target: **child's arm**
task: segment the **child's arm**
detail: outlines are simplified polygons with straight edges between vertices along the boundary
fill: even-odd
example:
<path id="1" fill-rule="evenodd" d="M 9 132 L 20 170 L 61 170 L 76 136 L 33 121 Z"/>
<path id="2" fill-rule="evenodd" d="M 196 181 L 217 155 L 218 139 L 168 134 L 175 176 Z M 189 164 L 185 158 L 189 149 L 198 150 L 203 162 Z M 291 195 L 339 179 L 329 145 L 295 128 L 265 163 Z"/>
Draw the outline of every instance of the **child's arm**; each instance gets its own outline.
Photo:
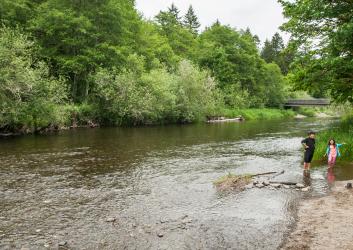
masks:
<path id="1" fill-rule="evenodd" d="M 306 141 L 307 143 L 307 139 L 305 139 L 301 141 L 301 143 L 305 149 L 309 148 L 309 146 L 307 146 Z"/>

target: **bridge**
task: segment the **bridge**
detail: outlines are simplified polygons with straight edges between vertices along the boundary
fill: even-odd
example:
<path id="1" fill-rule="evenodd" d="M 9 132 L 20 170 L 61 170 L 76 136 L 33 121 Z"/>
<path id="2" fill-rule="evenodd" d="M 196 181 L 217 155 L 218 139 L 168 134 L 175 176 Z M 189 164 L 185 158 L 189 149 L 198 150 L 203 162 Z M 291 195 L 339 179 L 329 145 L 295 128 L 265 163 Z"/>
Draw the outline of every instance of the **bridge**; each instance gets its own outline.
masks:
<path id="1" fill-rule="evenodd" d="M 330 104 L 330 100 L 326 99 L 308 99 L 304 100 L 296 99 L 292 99 L 290 100 L 286 100 L 288 101 L 284 103 L 284 107 L 289 107 L 287 108 L 294 107 L 311 106 L 316 106 L 320 107 L 329 106 Z"/>

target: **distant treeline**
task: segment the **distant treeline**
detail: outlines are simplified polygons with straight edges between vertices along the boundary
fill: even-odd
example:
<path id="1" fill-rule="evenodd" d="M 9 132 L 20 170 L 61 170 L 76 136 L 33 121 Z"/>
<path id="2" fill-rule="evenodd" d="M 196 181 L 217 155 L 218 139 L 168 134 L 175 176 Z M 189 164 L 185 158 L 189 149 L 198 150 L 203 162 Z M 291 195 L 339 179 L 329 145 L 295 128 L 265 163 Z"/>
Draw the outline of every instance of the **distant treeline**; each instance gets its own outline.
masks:
<path id="1" fill-rule="evenodd" d="M 78 124 L 97 123 L 104 125 L 129 125 L 191 122 L 204 119 L 208 115 L 218 115 L 222 109 L 234 109 L 254 107 L 280 107 L 288 93 L 288 86 L 282 74 L 287 74 L 293 55 L 284 45 L 281 37 L 276 33 L 271 41 L 267 41 L 261 51 L 259 38 L 248 30 L 239 30 L 223 25 L 218 21 L 201 32 L 198 18 L 191 6 L 185 15 L 181 15 L 177 7 L 173 5 L 166 10 L 161 12 L 152 20 L 146 20 L 138 13 L 133 0 L 1 0 L 0 5 L 0 120 L 0 131 L 38 131 L 49 126 L 56 127 Z"/>

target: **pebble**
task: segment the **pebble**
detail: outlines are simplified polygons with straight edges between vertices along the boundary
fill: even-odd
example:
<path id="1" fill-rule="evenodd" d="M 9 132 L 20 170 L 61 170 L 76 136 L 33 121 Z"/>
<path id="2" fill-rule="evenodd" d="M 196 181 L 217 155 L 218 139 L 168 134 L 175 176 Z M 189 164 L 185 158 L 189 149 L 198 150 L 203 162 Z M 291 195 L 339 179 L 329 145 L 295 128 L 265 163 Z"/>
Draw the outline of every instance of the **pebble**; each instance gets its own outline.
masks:
<path id="1" fill-rule="evenodd" d="M 158 233 L 157 236 L 161 238 L 165 235 L 162 233 Z"/>
<path id="2" fill-rule="evenodd" d="M 160 223 L 163 223 L 161 224 L 168 222 L 168 219 L 163 219 L 165 218 L 161 219 L 160 218 Z"/>
<path id="3" fill-rule="evenodd" d="M 59 246 L 63 246 L 67 245 L 67 242 L 66 241 L 62 241 L 58 243 Z"/>
<path id="4" fill-rule="evenodd" d="M 305 188 L 305 185 L 301 184 L 302 183 L 297 183 L 296 186 L 298 188 Z"/>
<path id="5" fill-rule="evenodd" d="M 256 184 L 256 187 L 261 188 L 265 187 L 264 186 L 263 184 Z"/>
<path id="6" fill-rule="evenodd" d="M 112 218 L 108 218 L 107 217 L 106 222 L 115 222 L 116 220 L 116 218 L 110 217 Z"/>
<path id="7" fill-rule="evenodd" d="M 181 223 L 192 223 L 192 219 L 185 219 L 181 221 L 183 222 Z"/>
<path id="8" fill-rule="evenodd" d="M 40 233 L 41 231 L 41 229 L 39 229 L 35 230 L 36 233 Z"/>
<path id="9" fill-rule="evenodd" d="M 283 186 L 285 189 L 289 189 L 291 187 L 287 185 L 283 185 Z"/>

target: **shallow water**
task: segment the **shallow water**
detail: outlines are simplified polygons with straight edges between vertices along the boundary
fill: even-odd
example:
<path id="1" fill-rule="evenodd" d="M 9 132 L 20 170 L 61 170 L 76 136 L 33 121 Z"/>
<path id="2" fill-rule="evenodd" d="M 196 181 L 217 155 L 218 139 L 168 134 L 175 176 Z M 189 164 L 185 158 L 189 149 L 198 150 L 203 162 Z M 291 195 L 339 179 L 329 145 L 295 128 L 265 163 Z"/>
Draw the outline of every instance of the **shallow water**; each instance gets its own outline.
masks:
<path id="1" fill-rule="evenodd" d="M 338 166 L 328 175 L 325 167 L 319 167 L 313 170 L 310 179 L 303 180 L 300 144 L 301 137 L 309 130 L 320 130 L 328 127 L 332 120 L 306 120 L 269 121 L 221 124 L 207 124 L 157 127 L 86 129 L 62 132 L 56 135 L 42 136 L 28 136 L 0 141 L 0 249 L 9 249 L 25 247 L 31 249 L 57 249 L 59 242 L 68 242 L 64 248 L 75 249 L 275 249 L 280 245 L 294 220 L 294 213 L 298 199 L 306 195 L 323 195 L 330 189 L 326 178 L 347 179 L 352 172 L 348 166 Z M 236 173 L 255 173 L 286 170 L 277 180 L 309 182 L 314 189 L 306 194 L 293 190 L 250 189 L 240 193 L 219 193 L 213 186 L 213 181 L 229 172 Z M 115 218 L 116 222 L 107 222 L 107 218 Z"/>

